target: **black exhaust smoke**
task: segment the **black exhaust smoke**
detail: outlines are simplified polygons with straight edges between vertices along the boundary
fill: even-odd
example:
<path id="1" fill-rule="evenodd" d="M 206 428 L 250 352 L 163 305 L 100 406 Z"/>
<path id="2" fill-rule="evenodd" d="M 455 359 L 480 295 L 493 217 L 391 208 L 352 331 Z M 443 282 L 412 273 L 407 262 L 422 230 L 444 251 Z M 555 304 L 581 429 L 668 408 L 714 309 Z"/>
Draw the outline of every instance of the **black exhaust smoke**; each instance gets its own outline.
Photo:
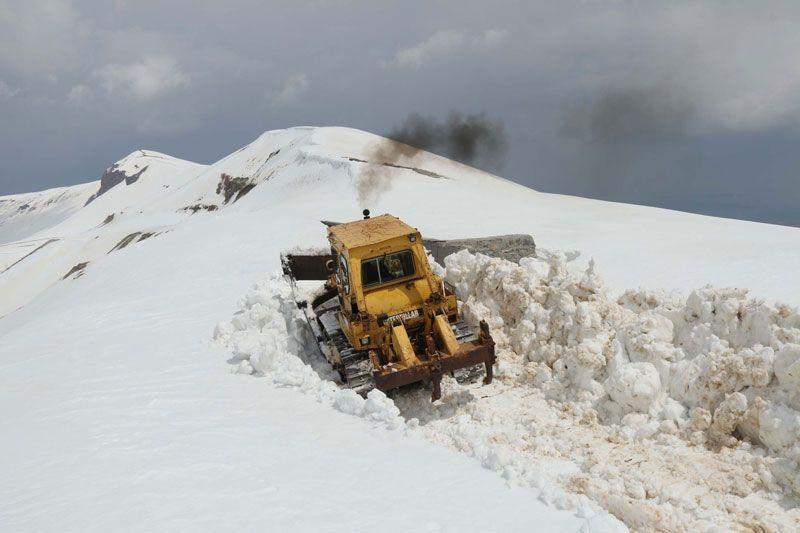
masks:
<path id="1" fill-rule="evenodd" d="M 454 111 L 443 121 L 413 113 L 386 135 L 387 139 L 375 143 L 368 155 L 367 163 L 362 169 L 357 179 L 356 185 L 359 203 L 362 207 L 374 204 L 384 192 L 388 190 L 391 184 L 385 172 L 385 165 L 398 166 L 407 165 L 420 151 L 427 151 L 487 170 L 494 171 L 501 169 L 508 147 L 503 121 L 491 121 L 483 113 L 466 115 Z"/>
<path id="2" fill-rule="evenodd" d="M 418 149 L 432 152 L 466 164 L 476 165 L 488 170 L 500 170 L 508 148 L 503 121 L 490 121 L 484 114 L 464 115 L 458 112 L 451 112 L 445 121 L 440 122 L 431 117 L 424 117 L 415 113 L 410 114 L 401 125 L 391 130 L 386 137 Z"/>

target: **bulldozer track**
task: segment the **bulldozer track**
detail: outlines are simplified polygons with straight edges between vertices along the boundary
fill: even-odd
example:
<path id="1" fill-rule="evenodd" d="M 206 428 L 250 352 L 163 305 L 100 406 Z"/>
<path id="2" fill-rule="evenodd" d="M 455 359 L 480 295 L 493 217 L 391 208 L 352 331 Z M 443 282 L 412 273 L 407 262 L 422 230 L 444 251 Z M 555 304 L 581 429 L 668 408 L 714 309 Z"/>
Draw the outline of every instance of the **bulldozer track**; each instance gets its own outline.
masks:
<path id="1" fill-rule="evenodd" d="M 330 330 L 325 327 L 325 321 L 319 317 L 315 317 L 311 314 L 307 303 L 299 298 L 296 281 L 292 277 L 287 275 L 293 295 L 294 300 L 302 310 L 311 331 L 316 336 L 320 353 L 324 358 L 323 344 L 327 344 L 331 348 L 335 349 L 339 355 L 342 362 L 341 367 L 337 368 L 342 379 L 344 386 L 364 396 L 375 387 L 372 373 L 373 369 L 367 352 L 358 352 L 350 344 L 348 339 L 340 329 L 334 329 Z M 337 305 L 325 310 L 323 314 L 337 310 Z M 328 321 L 329 328 L 332 323 Z"/>
<path id="2" fill-rule="evenodd" d="M 347 338 L 341 330 L 328 333 L 330 340 L 339 354 L 342 364 L 341 368 L 338 369 L 346 387 L 351 389 L 364 397 L 375 386 L 372 374 L 373 370 L 367 351 L 356 351 L 350 344 Z"/>

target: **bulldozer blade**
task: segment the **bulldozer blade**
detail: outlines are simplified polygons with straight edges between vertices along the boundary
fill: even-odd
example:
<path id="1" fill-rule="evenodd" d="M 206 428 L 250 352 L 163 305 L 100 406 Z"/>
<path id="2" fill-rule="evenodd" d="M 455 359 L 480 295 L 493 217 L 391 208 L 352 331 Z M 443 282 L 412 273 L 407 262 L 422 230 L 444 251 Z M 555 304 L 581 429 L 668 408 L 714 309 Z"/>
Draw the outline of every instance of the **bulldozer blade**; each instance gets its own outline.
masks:
<path id="1" fill-rule="evenodd" d="M 439 264 L 444 264 L 444 257 L 465 249 L 472 253 L 480 253 L 492 257 L 502 258 L 516 263 L 523 257 L 535 256 L 536 252 L 535 242 L 532 236 L 525 234 L 506 235 L 449 240 L 429 239 L 424 239 L 423 244 Z"/>
<path id="2" fill-rule="evenodd" d="M 325 255 L 297 254 L 281 254 L 281 260 L 283 273 L 288 276 L 297 281 L 312 280 L 325 280 L 330 276 L 331 272 L 328 267 L 332 258 L 331 254 Z"/>
<path id="3" fill-rule="evenodd" d="M 431 254 L 438 264 L 444 265 L 444 257 L 465 249 L 472 253 L 480 253 L 492 257 L 502 258 L 516 263 L 522 258 L 536 255 L 536 246 L 533 237 L 528 234 L 507 234 L 503 235 L 446 240 L 442 239 L 426 238 L 422 241 L 424 246 Z M 322 220 L 323 225 L 331 227 L 341 224 L 337 221 Z"/>

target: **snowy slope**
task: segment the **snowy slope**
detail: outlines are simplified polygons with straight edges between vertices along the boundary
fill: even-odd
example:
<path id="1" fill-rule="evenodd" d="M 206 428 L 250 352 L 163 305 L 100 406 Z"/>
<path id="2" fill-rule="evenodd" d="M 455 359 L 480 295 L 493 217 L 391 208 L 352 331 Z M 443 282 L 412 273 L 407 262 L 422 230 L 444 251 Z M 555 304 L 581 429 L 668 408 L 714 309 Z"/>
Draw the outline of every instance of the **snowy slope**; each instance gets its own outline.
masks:
<path id="1" fill-rule="evenodd" d="M 194 177 L 204 166 L 150 151 L 138 150 L 108 168 L 100 181 L 78 186 L 55 196 L 49 190 L 38 194 L 49 197 L 38 202 L 51 207 L 20 240 L 0 245 L 0 274 L 7 286 L 0 304 L 0 317 L 15 310 L 61 279 L 76 266 L 108 253 L 127 237 L 136 234 L 135 239 L 165 231 L 177 221 L 187 218 L 188 212 L 175 212 L 151 207 L 173 189 L 179 188 Z M 12 215 L 7 219 L 0 218 L 0 224 L 5 220 L 15 221 Z M 146 221 L 142 220 L 144 213 L 149 213 Z M 66 215 L 56 219 L 54 213 Z"/>
<path id="2" fill-rule="evenodd" d="M 395 531 L 418 525 L 434 531 L 576 529 L 588 521 L 595 530 L 614 523 L 577 489 L 563 494 L 549 479 L 509 490 L 499 477 L 478 467 L 504 470 L 491 448 L 470 451 L 479 463 L 428 445 L 424 439 L 438 442 L 430 419 L 423 428 L 386 429 L 391 405 L 350 404 L 333 396 L 309 374 L 285 372 L 284 365 L 302 355 L 284 347 L 271 381 L 230 374 L 225 348 L 210 342 L 215 325 L 254 308 L 239 301 L 252 285 L 278 270 L 281 249 L 325 243 L 320 219 L 351 220 L 361 211 L 356 192 L 365 171 L 377 166 L 381 177 L 369 209 L 401 216 L 429 236 L 443 238 L 528 232 L 545 251 L 574 250 L 572 266 L 583 267 L 593 256 L 610 289 L 618 294 L 630 287 L 689 289 L 709 283 L 750 288 L 756 296 L 800 304 L 800 285 L 791 280 L 800 263 L 800 230 L 540 193 L 428 153 L 398 157 L 385 167 L 375 158 L 378 136 L 343 128 L 295 128 L 268 133 L 211 166 L 197 165 L 152 152 L 136 152 L 112 167 L 123 179 L 64 219 L 38 223 L 19 239 L 49 244 L 33 252 L 23 241 L 3 244 L 0 252 L 19 262 L 0 265 L 0 411 L 4 432 L 18 437 L 0 444 L 0 467 L 10 474 L 1 486 L 0 520 L 16 529 L 41 530 L 56 513 L 67 529 L 209 529 L 298 525 L 303 530 L 367 530 L 379 524 Z M 448 405 L 433 413 L 418 410 L 412 393 L 402 411 L 449 423 L 452 417 L 477 416 L 469 407 Z M 403 506 L 388 504 L 399 494 L 418 494 L 416 516 L 410 517 Z M 344 521 L 340 509 L 357 507 L 352 520 Z M 622 505 L 614 513 L 637 525 Z M 447 447 L 451 438 L 450 424 L 440 432 Z M 541 500 L 559 504 L 565 511 L 540 505 Z M 257 300 L 278 289 L 261 287 Z"/>
<path id="3" fill-rule="evenodd" d="M 22 239 L 42 230 L 57 224 L 70 216 L 82 207 L 97 187 L 97 183 L 89 183 L 75 186 L 58 188 L 35 193 L 31 193 L 0 197 L 0 244 L 16 241 Z"/>

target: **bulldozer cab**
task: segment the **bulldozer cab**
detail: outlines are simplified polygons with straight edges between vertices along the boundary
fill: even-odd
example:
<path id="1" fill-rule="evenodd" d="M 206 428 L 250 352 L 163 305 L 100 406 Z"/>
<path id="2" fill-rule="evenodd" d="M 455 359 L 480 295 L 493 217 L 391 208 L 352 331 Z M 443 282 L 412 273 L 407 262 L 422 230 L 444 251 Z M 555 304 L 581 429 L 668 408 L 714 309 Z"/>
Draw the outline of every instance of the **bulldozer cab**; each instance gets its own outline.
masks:
<path id="1" fill-rule="evenodd" d="M 431 272 L 419 232 L 390 214 L 328 228 L 328 236 L 335 261 L 335 280 L 346 318 L 351 318 L 355 315 L 365 315 L 393 317 L 414 312 L 439 289 L 439 295 L 442 296 L 442 281 Z"/>

